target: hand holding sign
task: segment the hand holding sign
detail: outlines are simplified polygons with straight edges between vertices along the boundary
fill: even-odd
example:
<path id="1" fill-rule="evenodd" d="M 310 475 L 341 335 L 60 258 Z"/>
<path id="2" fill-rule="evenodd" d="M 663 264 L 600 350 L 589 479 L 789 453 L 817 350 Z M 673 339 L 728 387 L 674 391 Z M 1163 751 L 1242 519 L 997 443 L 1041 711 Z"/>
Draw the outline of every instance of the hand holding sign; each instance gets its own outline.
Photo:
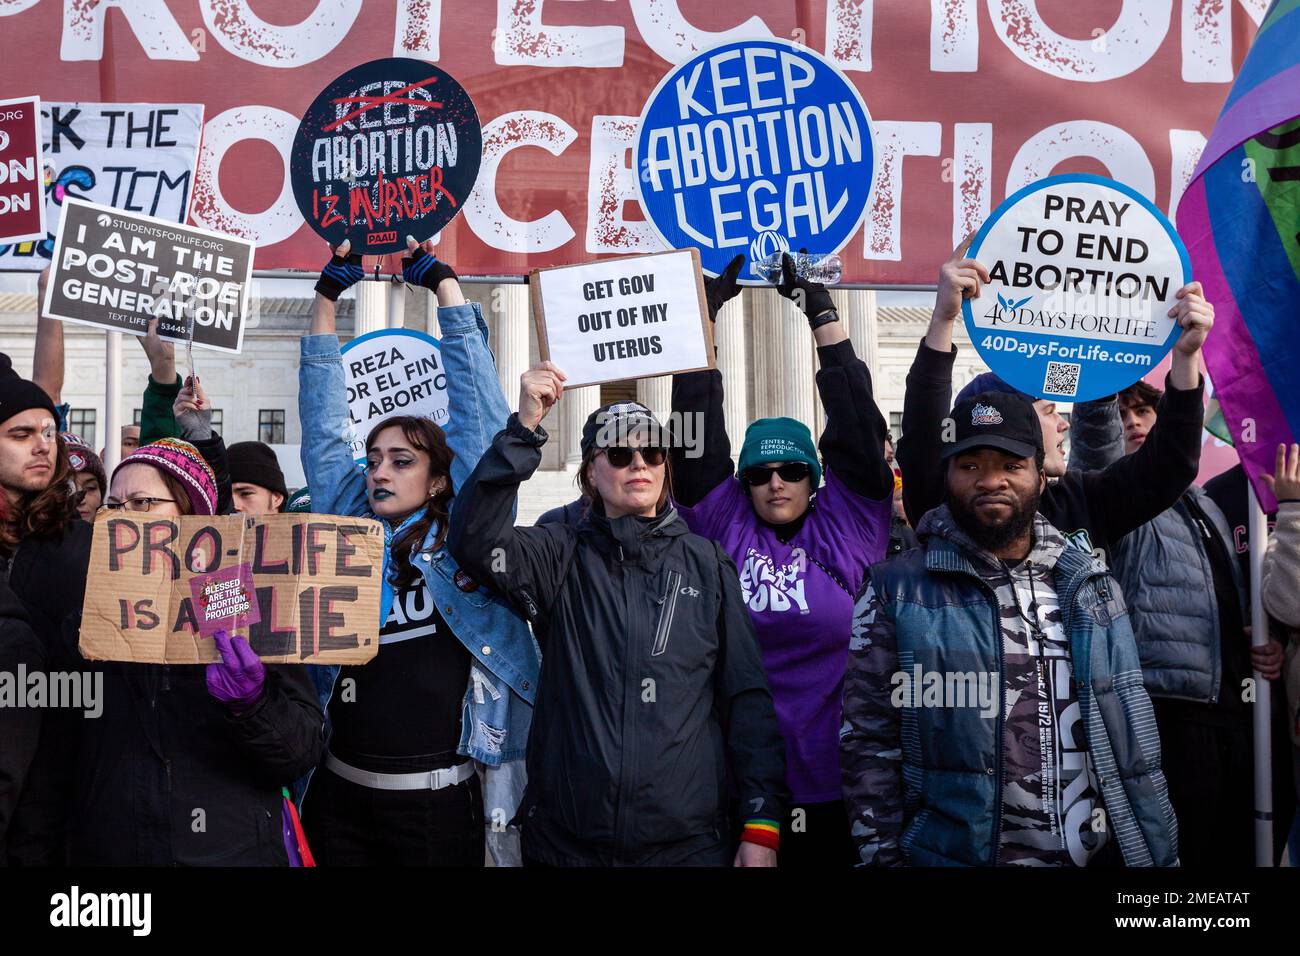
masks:
<path id="1" fill-rule="evenodd" d="M 402 259 L 403 278 L 409 284 L 421 286 L 437 293 L 439 307 L 449 307 L 464 304 L 464 300 L 455 271 L 446 263 L 438 259 L 434 253 L 434 245 L 431 239 L 419 244 L 412 236 L 406 236 L 407 247 L 410 254 Z"/>
<path id="2" fill-rule="evenodd" d="M 266 670 L 262 662 L 253 651 L 246 638 L 238 635 L 233 638 L 223 629 L 215 632 L 213 636 L 221 661 L 207 665 L 205 675 L 207 687 L 210 694 L 237 715 L 245 712 L 253 707 L 261 696 L 264 686 Z"/>
<path id="3" fill-rule="evenodd" d="M 989 272 L 980 262 L 965 255 L 974 237 L 973 231 L 961 241 L 940 270 L 933 321 L 954 322 L 961 314 L 962 300 L 980 297 L 981 283 L 991 282 Z"/>
<path id="4" fill-rule="evenodd" d="M 520 423 L 530 430 L 535 430 L 561 396 L 563 392 L 566 375 L 559 368 L 549 361 L 542 361 L 522 374 L 518 415 Z"/>
<path id="5" fill-rule="evenodd" d="M 1179 303 L 1168 312 L 1169 317 L 1176 319 L 1183 330 L 1174 346 L 1176 352 L 1186 356 L 1195 356 L 1202 348 L 1214 321 L 1214 308 L 1203 296 L 1202 285 L 1198 282 L 1192 282 L 1181 288 L 1176 294 Z"/>
<path id="6" fill-rule="evenodd" d="M 737 278 L 745 260 L 745 256 L 737 254 L 719 275 L 705 280 L 705 294 L 710 321 L 716 322 L 717 314 L 726 303 L 740 293 L 741 289 L 737 282 Z"/>
<path id="7" fill-rule="evenodd" d="M 211 417 L 212 410 L 199 381 L 192 375 L 187 377 L 173 404 L 173 415 L 186 441 L 205 440 L 212 438 Z"/>
<path id="8" fill-rule="evenodd" d="M 782 278 L 776 289 L 780 295 L 794 302 L 805 314 L 809 322 L 810 328 L 814 330 L 830 321 L 835 321 L 835 308 L 830 296 L 822 283 L 810 281 L 797 276 L 793 259 L 789 253 L 783 253 L 781 261 L 782 265 Z"/>
<path id="9" fill-rule="evenodd" d="M 338 247 L 331 250 L 331 259 L 322 270 L 321 275 L 315 287 L 316 292 L 333 302 L 337 300 L 342 293 L 364 277 L 361 254 L 351 254 L 351 240 L 345 239 Z"/>

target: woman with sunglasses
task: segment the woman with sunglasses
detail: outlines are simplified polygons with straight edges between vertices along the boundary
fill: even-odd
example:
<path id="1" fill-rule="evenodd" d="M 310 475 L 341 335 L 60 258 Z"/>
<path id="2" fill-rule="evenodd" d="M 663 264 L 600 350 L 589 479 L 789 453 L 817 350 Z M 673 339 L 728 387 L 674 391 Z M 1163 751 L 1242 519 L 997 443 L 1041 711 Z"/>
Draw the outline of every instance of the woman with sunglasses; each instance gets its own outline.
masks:
<path id="1" fill-rule="evenodd" d="M 446 429 L 425 418 L 400 414 L 378 422 L 364 439 L 365 464 L 354 461 L 347 389 L 335 322 L 335 302 L 341 292 L 362 278 L 361 259 L 340 246 L 317 282 L 311 330 L 301 341 L 300 396 L 303 464 L 316 513 L 375 517 L 385 526 L 385 553 L 377 655 L 363 666 L 347 666 L 337 673 L 328 702 L 330 729 L 327 753 L 303 797 L 303 823 L 314 855 L 321 866 L 482 866 L 488 829 L 499 866 L 512 848 L 504 824 L 513 816 L 522 789 L 521 768 L 537 682 L 538 652 L 527 625 L 505 601 L 457 566 L 444 544 L 449 513 L 464 507 L 457 492 L 508 411 L 487 339 L 487 327 L 478 304 L 467 303 L 452 268 L 408 237 L 409 257 L 403 260 L 404 279 L 436 295 L 448 402 Z"/>
<path id="2" fill-rule="evenodd" d="M 532 621 L 544 649 L 543 670 L 527 760 L 528 783 L 520 815 L 525 866 L 775 866 L 778 828 L 786 803 L 782 744 L 734 566 L 714 543 L 690 533 L 671 505 L 666 436 L 647 408 L 632 402 L 604 406 L 591 415 L 582 432 L 579 480 L 592 505 L 577 525 L 514 526 L 518 487 L 539 467 L 547 435 L 540 422 L 562 394 L 564 374 L 548 361 L 523 374 L 519 405 L 460 491 L 458 509 L 452 514 L 449 547 L 465 569 L 510 596 Z M 746 819 L 739 849 L 729 836 L 726 779 L 730 766 Z"/>
<path id="3" fill-rule="evenodd" d="M 737 564 L 744 599 L 756 633 L 786 748 L 788 783 L 793 796 L 791 815 L 782 840 L 782 866 L 852 865 L 857 860 L 842 799 L 838 742 L 842 694 L 855 598 L 870 564 L 883 559 L 889 538 L 894 477 L 885 459 L 886 424 L 873 399 L 870 372 L 856 354 L 824 286 L 797 278 L 787 254 L 778 293 L 802 306 L 816 342 L 820 366 L 816 380 L 827 422 L 819 443 L 825 471 L 807 425 L 789 418 L 764 418 L 749 424 L 740 454 L 738 481 L 733 475 L 730 439 L 725 429 L 722 376 L 718 369 L 675 375 L 672 393 L 673 415 L 697 415 L 703 422 L 700 457 L 689 457 L 684 448 L 673 447 L 674 495 L 679 511 L 695 533 L 714 539 Z M 734 281 L 742 260 L 739 256 L 707 288 L 710 316 L 739 291 Z"/>

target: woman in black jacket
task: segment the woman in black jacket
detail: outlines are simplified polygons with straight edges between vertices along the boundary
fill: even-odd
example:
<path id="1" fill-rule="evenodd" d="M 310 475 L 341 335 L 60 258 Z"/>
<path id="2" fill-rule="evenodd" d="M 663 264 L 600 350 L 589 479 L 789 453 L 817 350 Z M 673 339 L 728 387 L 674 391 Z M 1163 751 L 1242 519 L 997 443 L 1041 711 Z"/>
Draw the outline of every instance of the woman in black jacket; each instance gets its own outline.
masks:
<path id="1" fill-rule="evenodd" d="M 716 544 L 689 532 L 669 501 L 668 464 L 660 427 L 646 407 L 627 402 L 597 410 L 583 428 L 580 482 L 593 505 L 575 529 L 561 524 L 516 529 L 513 518 L 519 485 L 537 468 L 546 436 L 540 422 L 563 392 L 563 373 L 547 361 L 523 374 L 519 407 L 470 476 L 451 519 L 449 547 L 462 568 L 510 597 L 533 622 L 544 651 L 539 691 L 527 756 L 528 784 L 520 814 L 525 865 L 775 865 L 780 821 L 785 810 L 784 751 L 748 613 L 742 601 L 735 566 Z M 741 845 L 733 854 L 727 810 L 727 769 L 745 817 Z"/>
<path id="2" fill-rule="evenodd" d="M 219 632 L 216 639 L 223 661 L 205 667 L 109 662 L 83 663 L 102 680 L 102 715 L 82 722 L 68 841 L 68 861 L 75 865 L 288 865 L 290 859 L 283 830 L 282 787 L 316 765 L 323 748 L 323 716 L 311 679 L 302 666 L 263 666 L 242 637 L 226 638 Z M 105 506 L 159 517 L 214 513 L 217 499 L 216 478 L 195 447 L 174 438 L 139 447 L 114 472 Z"/>

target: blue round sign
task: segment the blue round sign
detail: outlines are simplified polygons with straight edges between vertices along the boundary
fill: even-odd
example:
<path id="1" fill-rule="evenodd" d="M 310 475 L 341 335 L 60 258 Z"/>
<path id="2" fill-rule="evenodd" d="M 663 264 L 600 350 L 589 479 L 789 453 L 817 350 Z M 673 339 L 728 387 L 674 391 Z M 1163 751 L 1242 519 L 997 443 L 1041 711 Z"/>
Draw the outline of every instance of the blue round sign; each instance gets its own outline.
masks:
<path id="1" fill-rule="evenodd" d="M 1172 348 L 1182 329 L 1168 313 L 1177 303 L 1176 292 L 1192 279 L 1189 256 L 1171 223 L 1145 196 L 1124 184 L 1095 175 L 1073 174 L 1047 178 L 1027 186 L 1006 199 L 981 226 L 966 254 L 986 266 L 992 281 L 982 286 L 979 299 L 964 299 L 962 309 L 968 333 L 985 363 L 1011 386 L 1046 400 L 1085 401 L 1116 393 L 1148 374 Z"/>
<path id="2" fill-rule="evenodd" d="M 395 414 L 425 417 L 445 428 L 450 416 L 446 371 L 442 361 L 439 340 L 419 331 L 404 329 L 381 329 L 357 337 L 342 346 L 344 378 L 349 408 L 348 440 L 357 462 L 365 462 L 367 437 L 376 425 Z"/>
<path id="3" fill-rule="evenodd" d="M 837 253 L 860 227 L 875 178 L 877 158 L 869 112 L 854 85 L 833 65 L 809 48 L 781 39 L 756 39 L 726 43 L 701 53 L 665 74 L 649 98 L 641 115 L 634 160 L 641 202 L 647 218 L 669 248 L 698 248 L 704 272 L 718 275 L 738 252 L 752 262 L 774 252 L 805 248 L 812 254 Z M 758 275 L 757 270 L 742 268 L 742 275 Z"/>

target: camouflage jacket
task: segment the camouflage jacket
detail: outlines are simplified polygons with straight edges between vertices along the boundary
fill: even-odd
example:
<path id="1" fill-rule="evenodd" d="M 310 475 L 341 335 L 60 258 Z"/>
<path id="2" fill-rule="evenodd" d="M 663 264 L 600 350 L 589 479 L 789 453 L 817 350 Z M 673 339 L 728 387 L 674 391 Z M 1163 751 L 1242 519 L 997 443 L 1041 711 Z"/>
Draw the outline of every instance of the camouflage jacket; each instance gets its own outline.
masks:
<path id="1" fill-rule="evenodd" d="M 1006 615 L 1019 615 L 1018 582 L 1003 568 L 1004 582 L 989 570 L 988 560 L 955 526 L 945 506 L 929 513 L 919 529 L 922 548 L 872 568 L 855 609 L 841 733 L 843 789 L 861 859 L 868 865 L 990 865 L 998 863 L 1083 863 L 1108 835 L 1115 839 L 1127 865 L 1169 865 L 1176 862 L 1176 827 L 1160 765 L 1159 742 L 1123 600 L 1104 566 L 1038 516 L 1030 562 L 1038 564 L 1041 607 L 1030 606 L 1044 648 L 1060 637 L 1053 692 L 1025 701 L 1029 659 L 1020 659 Z M 1037 778 L 1037 766 L 1047 775 L 1052 764 L 1024 738 L 1037 735 L 1040 704 L 1047 724 L 1079 748 L 1068 754 L 1083 770 L 1068 787 L 1071 801 L 1042 799 L 1042 813 L 1022 812 L 1027 783 L 1050 793 L 1052 781 Z M 986 675 L 996 687 L 998 705 L 983 717 L 979 706 L 911 691 L 903 675 Z M 1105 826 L 1092 838 L 1086 825 L 1096 804 L 1104 807 Z M 1058 836 L 1069 810 L 1070 845 Z M 1067 688 L 1075 699 L 1052 706 Z"/>

